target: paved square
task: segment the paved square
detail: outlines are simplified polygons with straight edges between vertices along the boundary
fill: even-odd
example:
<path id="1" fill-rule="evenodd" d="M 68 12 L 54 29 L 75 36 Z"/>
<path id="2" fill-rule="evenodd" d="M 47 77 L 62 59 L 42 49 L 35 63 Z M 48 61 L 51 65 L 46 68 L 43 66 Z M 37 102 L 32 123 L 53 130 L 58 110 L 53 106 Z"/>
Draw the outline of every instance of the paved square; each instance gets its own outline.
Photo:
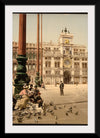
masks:
<path id="1" fill-rule="evenodd" d="M 16 119 L 15 112 L 15 111 L 13 112 L 15 120 L 14 118 L 13 123 L 16 124 L 61 124 L 72 125 L 83 124 L 84 125 L 88 124 L 88 94 L 87 89 L 88 91 L 88 85 L 86 84 L 81 84 L 77 85 L 65 85 L 64 88 L 64 96 L 60 96 L 60 93 L 59 86 L 46 85 L 46 89 L 40 88 L 39 89 L 41 93 L 41 97 L 43 98 L 44 102 L 45 103 L 47 107 L 46 109 L 46 113 L 44 116 L 43 113 L 40 115 L 35 115 L 37 116 L 31 115 L 31 117 L 30 118 L 26 118 L 24 115 L 23 121 L 19 123 Z"/>

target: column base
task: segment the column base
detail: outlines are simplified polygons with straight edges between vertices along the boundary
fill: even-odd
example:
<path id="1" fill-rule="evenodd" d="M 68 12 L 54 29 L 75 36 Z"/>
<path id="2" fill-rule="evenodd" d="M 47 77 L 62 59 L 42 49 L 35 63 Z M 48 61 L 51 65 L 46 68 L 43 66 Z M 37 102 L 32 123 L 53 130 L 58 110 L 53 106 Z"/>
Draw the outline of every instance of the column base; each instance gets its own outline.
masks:
<path id="1" fill-rule="evenodd" d="M 18 55 L 17 60 L 18 64 L 17 69 L 16 77 L 14 81 L 15 82 L 14 84 L 15 88 L 14 93 L 15 94 L 21 93 L 19 92 L 23 89 L 23 85 L 26 83 L 28 85 L 30 81 L 30 79 L 26 72 L 26 61 L 27 59 L 25 55 Z"/>
<path id="2" fill-rule="evenodd" d="M 35 83 L 38 87 L 41 87 L 41 81 L 39 76 L 39 72 L 36 72 Z"/>
<path id="3" fill-rule="evenodd" d="M 44 83 L 43 82 L 42 75 L 40 78 L 40 84 Z"/>

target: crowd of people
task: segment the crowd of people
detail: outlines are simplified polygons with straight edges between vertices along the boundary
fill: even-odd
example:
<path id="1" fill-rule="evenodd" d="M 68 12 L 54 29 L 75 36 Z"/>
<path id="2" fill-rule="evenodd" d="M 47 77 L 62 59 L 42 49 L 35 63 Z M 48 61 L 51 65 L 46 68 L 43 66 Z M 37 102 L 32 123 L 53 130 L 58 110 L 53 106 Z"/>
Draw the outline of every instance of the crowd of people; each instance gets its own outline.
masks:
<path id="1" fill-rule="evenodd" d="M 41 107 L 43 103 L 43 101 L 41 97 L 41 94 L 38 88 L 37 89 L 37 85 L 36 84 L 33 89 L 33 85 L 31 83 L 29 86 L 26 84 L 24 84 L 23 89 L 20 93 L 13 96 L 13 110 L 16 109 L 20 109 L 20 110 L 24 108 L 26 108 L 26 106 L 28 102 L 29 101 L 33 103 L 37 103 L 39 107 Z M 64 95 L 64 90 L 63 92 L 64 86 L 64 84 L 61 80 L 60 82 L 60 86 L 59 84 L 60 91 L 60 95 Z M 41 86 L 41 88 L 42 88 L 46 89 L 45 88 L 44 82 Z"/>
<path id="2" fill-rule="evenodd" d="M 25 84 L 24 83 L 23 90 L 22 89 L 20 93 L 13 96 L 13 110 L 16 109 L 20 109 L 20 110 L 24 108 L 26 108 L 26 106 L 28 102 L 29 101 L 33 103 L 37 103 L 39 107 L 41 107 L 43 103 L 43 101 L 40 95 L 41 95 L 41 94 L 38 88 L 37 89 L 37 85 L 34 86 L 34 89 L 32 84 L 31 84 L 28 86 Z"/>

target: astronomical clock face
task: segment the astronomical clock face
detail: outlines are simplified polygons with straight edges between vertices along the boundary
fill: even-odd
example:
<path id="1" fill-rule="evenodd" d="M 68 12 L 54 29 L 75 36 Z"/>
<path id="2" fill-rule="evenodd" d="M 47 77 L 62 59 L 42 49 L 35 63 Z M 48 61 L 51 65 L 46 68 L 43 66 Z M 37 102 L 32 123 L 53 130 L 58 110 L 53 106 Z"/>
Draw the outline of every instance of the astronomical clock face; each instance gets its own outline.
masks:
<path id="1" fill-rule="evenodd" d="M 70 64 L 69 60 L 66 60 L 65 59 L 64 64 L 68 66 Z"/>
<path id="2" fill-rule="evenodd" d="M 64 43 L 67 44 L 69 44 L 69 40 L 67 39 L 65 39 Z"/>
<path id="3" fill-rule="evenodd" d="M 70 58 L 65 58 L 64 61 L 64 67 L 70 68 L 72 64 L 72 62 Z"/>

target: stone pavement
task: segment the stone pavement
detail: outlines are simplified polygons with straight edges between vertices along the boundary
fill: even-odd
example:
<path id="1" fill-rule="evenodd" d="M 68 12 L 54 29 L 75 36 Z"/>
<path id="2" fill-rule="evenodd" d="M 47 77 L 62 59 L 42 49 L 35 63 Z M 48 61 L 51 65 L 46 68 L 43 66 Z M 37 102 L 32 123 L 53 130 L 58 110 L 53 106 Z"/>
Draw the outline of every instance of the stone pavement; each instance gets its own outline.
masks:
<path id="1" fill-rule="evenodd" d="M 64 124 L 68 125 L 73 124 L 75 125 L 80 124 L 88 124 L 88 94 L 87 89 L 88 91 L 88 85 L 84 85 L 78 84 L 80 85 L 65 85 L 64 90 L 64 96 L 60 96 L 60 93 L 59 86 L 46 85 L 46 89 L 40 88 L 39 89 L 41 93 L 41 97 L 43 98 L 45 104 L 48 105 L 46 109 L 46 113 L 44 116 L 43 114 L 35 116 L 33 115 L 32 114 L 30 118 L 27 118 L 24 116 L 23 122 L 16 122 L 16 118 L 13 122 L 15 124 Z"/>
<path id="2" fill-rule="evenodd" d="M 41 95 L 44 100 L 44 102 L 49 103 L 51 101 L 53 101 L 55 105 L 56 104 L 65 104 L 63 103 L 67 104 L 72 103 L 78 103 L 76 102 L 80 103 L 83 102 L 87 102 L 88 98 L 88 94 L 87 92 L 88 88 L 87 84 L 78 84 L 80 85 L 75 86 L 77 85 L 65 85 L 64 88 L 64 96 L 60 96 L 60 93 L 59 86 L 56 86 L 56 87 L 52 85 L 48 85 L 46 86 L 46 90 L 41 88 L 39 88 L 39 89 L 41 93 Z"/>

